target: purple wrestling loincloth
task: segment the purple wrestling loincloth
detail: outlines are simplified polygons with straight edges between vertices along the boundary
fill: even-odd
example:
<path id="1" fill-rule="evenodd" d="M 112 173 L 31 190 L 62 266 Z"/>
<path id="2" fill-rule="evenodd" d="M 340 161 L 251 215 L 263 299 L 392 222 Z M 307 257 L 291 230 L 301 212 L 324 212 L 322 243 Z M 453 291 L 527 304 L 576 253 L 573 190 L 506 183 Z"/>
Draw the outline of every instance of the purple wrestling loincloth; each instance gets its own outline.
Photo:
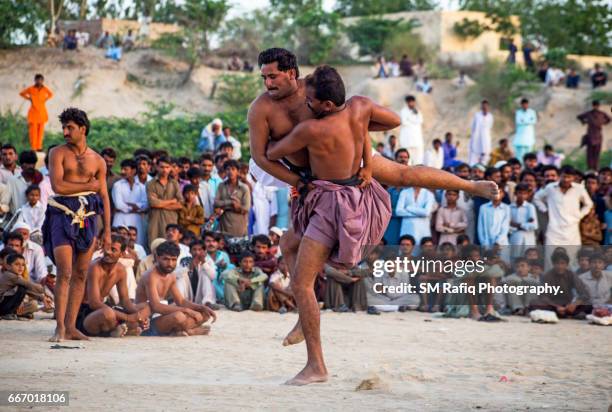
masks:
<path id="1" fill-rule="evenodd" d="M 362 248 L 367 245 L 378 245 L 383 236 L 391 216 L 391 208 L 390 197 L 387 191 L 375 180 L 363 190 L 355 186 L 360 183 L 357 179 L 353 178 L 342 182 L 334 182 L 322 180 L 315 180 L 311 183 L 316 187 L 305 195 L 302 205 L 297 206 L 298 198 L 292 202 L 292 221 L 295 232 L 300 236 L 306 236 L 331 248 L 332 252 L 329 259 L 330 264 L 347 268 L 352 268 L 358 263 L 362 256 Z"/>
<path id="2" fill-rule="evenodd" d="M 76 253 L 88 251 L 97 235 L 97 216 L 103 212 L 103 205 L 100 196 L 94 193 L 78 196 L 56 196 L 49 199 L 44 222 L 42 229 L 43 235 L 43 246 L 47 254 L 55 264 L 53 249 L 65 245 L 70 245 Z"/>

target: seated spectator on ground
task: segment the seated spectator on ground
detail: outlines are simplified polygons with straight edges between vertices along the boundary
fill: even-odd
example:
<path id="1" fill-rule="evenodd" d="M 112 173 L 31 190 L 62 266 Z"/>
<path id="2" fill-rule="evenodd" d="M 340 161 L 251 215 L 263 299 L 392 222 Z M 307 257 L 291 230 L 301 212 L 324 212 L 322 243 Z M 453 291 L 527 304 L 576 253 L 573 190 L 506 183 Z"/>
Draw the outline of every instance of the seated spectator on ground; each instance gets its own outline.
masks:
<path id="1" fill-rule="evenodd" d="M 184 200 L 182 209 L 179 212 L 178 224 L 185 230 L 190 231 L 198 237 L 200 236 L 201 228 L 205 221 L 204 216 L 204 209 L 198 202 L 198 187 L 188 184 L 183 189 L 183 196 Z"/>
<path id="2" fill-rule="evenodd" d="M 564 72 L 560 68 L 549 67 L 546 72 L 545 80 L 546 86 L 553 87 L 558 86 L 562 83 L 565 78 Z"/>
<path id="3" fill-rule="evenodd" d="M 216 118 L 203 128 L 201 133 L 199 142 L 198 143 L 197 150 L 202 153 L 205 152 L 215 152 L 221 144 L 226 141 L 226 139 L 222 132 L 222 122 L 220 119 Z"/>
<path id="4" fill-rule="evenodd" d="M 194 303 L 205 305 L 217 311 L 219 307 L 216 303 L 216 291 L 213 283 L 216 279 L 217 275 L 217 268 L 215 263 L 206 250 L 205 243 L 201 240 L 196 240 L 191 244 L 190 251 L 193 258 L 190 268 L 190 279 L 192 288 L 195 292 Z"/>
<path id="5" fill-rule="evenodd" d="M 566 87 L 572 89 L 576 89 L 579 87 L 580 79 L 580 75 L 575 71 L 577 70 L 573 68 L 571 69 L 570 69 L 566 77 Z"/>
<path id="6" fill-rule="evenodd" d="M 117 337 L 122 337 L 126 335 L 140 335 L 142 331 L 149 327 L 149 320 L 151 313 L 148 305 L 145 301 L 135 306 L 129 296 L 128 287 L 127 272 L 119 261 L 127 246 L 127 239 L 119 235 L 112 235 L 110 249 L 103 251 L 103 256 L 93 261 L 89 267 L 87 274 L 85 295 L 79 309 L 76 321 L 76 328 L 86 336 Z M 117 289 L 119 307 L 114 307 L 108 304 L 108 299 L 113 288 Z"/>
<path id="7" fill-rule="evenodd" d="M 216 317 L 215 312 L 206 306 L 191 303 L 182 296 L 176 284 L 176 276 L 174 275 L 180 251 L 178 246 L 172 242 L 162 242 L 155 251 L 155 266 L 144 274 L 138 284 L 135 304 L 148 303 L 152 314 L 150 321 L 149 329 L 143 332 L 140 336 L 159 336 L 170 335 L 179 336 L 204 335 L 209 333 L 210 327 L 203 324 L 211 318 L 215 321 Z M 168 304 L 166 300 L 167 295 L 172 298 L 173 304 Z"/>
<path id="8" fill-rule="evenodd" d="M 378 273 L 375 276 L 372 270 L 364 279 L 366 293 L 368 314 L 378 314 L 381 312 L 388 312 L 405 311 L 411 302 L 411 298 L 410 294 L 400 292 L 401 285 L 410 283 L 410 275 L 405 272 L 396 272 L 394 267 L 391 271 L 384 270 L 382 274 Z M 379 259 L 380 252 L 371 252 L 378 254 L 368 259 L 372 262 Z"/>
<path id="9" fill-rule="evenodd" d="M 442 147 L 442 143 L 440 139 L 434 139 L 432 143 L 433 148 L 428 149 L 425 153 L 424 160 L 424 165 L 438 169 L 442 169 L 444 165 L 444 159 L 445 155 L 444 151 Z"/>
<path id="10" fill-rule="evenodd" d="M 594 89 L 596 88 L 605 86 L 607 82 L 607 73 L 601 68 L 600 64 L 596 63 L 594 68 L 591 72 L 590 74 L 592 86 Z"/>
<path id="11" fill-rule="evenodd" d="M 114 47 L 114 40 L 112 35 L 110 35 L 109 31 L 105 31 L 104 33 L 100 35 L 100 36 L 96 42 L 96 47 L 104 49 L 107 49 L 111 47 Z"/>
<path id="12" fill-rule="evenodd" d="M 217 302 L 224 302 L 224 292 L 225 280 L 223 274 L 226 271 L 235 268 L 235 265 L 231 263 L 228 253 L 224 251 L 220 244 L 220 240 L 223 239 L 221 235 L 213 232 L 205 232 L 203 236 L 204 243 L 206 248 L 206 252 L 214 262 L 217 270 L 217 274 L 214 283 L 215 291 Z"/>
<path id="13" fill-rule="evenodd" d="M 269 252 L 272 245 L 270 239 L 265 235 L 257 235 L 252 237 L 251 243 L 254 251 L 255 267 L 261 269 L 268 277 L 277 270 L 277 261 L 274 255 Z"/>
<path id="14" fill-rule="evenodd" d="M 552 145 L 546 144 L 543 149 L 537 153 L 537 161 L 539 165 L 553 165 L 560 169 L 561 164 L 565 157 L 564 153 L 556 153 Z"/>
<path id="15" fill-rule="evenodd" d="M 612 272 L 606 270 L 606 258 L 604 254 L 600 252 L 595 252 L 590 255 L 589 261 L 590 265 L 589 270 L 579 275 L 580 280 L 583 282 L 589 294 L 590 302 L 594 308 L 605 307 L 612 310 L 612 297 L 611 293 L 612 285 Z"/>
<path id="16" fill-rule="evenodd" d="M 184 236 L 183 230 L 181 228 L 178 224 L 170 224 L 166 226 L 165 240 L 173 243 L 178 246 L 180 251 L 174 273 L 176 277 L 176 285 L 184 298 L 192 302 L 194 294 L 189 281 L 189 267 L 192 257 L 190 254 L 189 247 L 185 245 L 181 242 Z"/>
<path id="17" fill-rule="evenodd" d="M 539 278 L 529 273 L 530 266 L 527 259 L 523 257 L 519 257 L 514 260 L 514 273 L 501 279 L 502 284 L 506 284 L 514 286 L 536 286 L 540 284 Z M 506 301 L 506 304 L 514 315 L 527 315 L 529 306 L 536 297 L 537 295 L 527 292 L 527 293 L 520 295 L 516 293 L 507 293 L 505 297 Z"/>
<path id="18" fill-rule="evenodd" d="M 291 276 L 288 269 L 288 266 L 282 256 L 278 260 L 278 269 L 270 276 L 269 283 L 269 289 L 267 301 L 267 306 L 268 310 L 283 314 L 289 311 L 296 311 L 297 307 L 293 293 L 290 286 Z"/>
<path id="19" fill-rule="evenodd" d="M 231 135 L 231 129 L 227 126 L 223 128 L 223 135 L 225 138 L 227 142 L 231 143 L 233 147 L 233 151 L 230 158 L 234 160 L 240 160 L 242 155 L 241 150 L 242 145 L 241 145 L 240 141 Z"/>
<path id="20" fill-rule="evenodd" d="M 138 266 L 138 268 L 135 274 L 135 279 L 137 283 L 144 273 L 153 268 L 155 261 L 155 257 L 154 255 L 157 248 L 161 243 L 165 242 L 165 238 L 157 238 L 152 241 L 150 245 L 150 249 L 151 253 L 141 260 Z"/>
<path id="21" fill-rule="evenodd" d="M 245 251 L 240 258 L 240 267 L 229 270 L 225 275 L 225 304 L 228 309 L 239 312 L 243 310 L 248 309 L 255 311 L 262 311 L 264 307 L 264 295 L 265 283 L 269 277 L 263 271 L 255 266 L 254 254 Z"/>
<path id="22" fill-rule="evenodd" d="M 578 276 L 569 270 L 569 257 L 564 250 L 557 250 L 551 256 L 553 268 L 547 272 L 542 276 L 541 283 L 561 287 L 558 294 L 553 293 L 541 295 L 533 301 L 529 308 L 530 311 L 539 309 L 553 311 L 561 318 L 569 317 L 584 318 L 585 314 L 590 313 L 592 309 L 588 289 L 584 283 Z M 574 289 L 577 293 L 574 297 Z"/>
<path id="23" fill-rule="evenodd" d="M 33 318 L 33 313 L 37 311 L 39 306 L 35 303 L 23 306 L 26 295 L 38 301 L 43 302 L 49 306 L 51 303 L 50 299 L 45 295 L 43 285 L 24 279 L 24 272 L 26 269 L 26 263 L 23 255 L 16 253 L 12 253 L 4 259 L 3 269 L 0 275 L 0 315 L 2 320 L 16 320 L 20 317 L 31 319 Z"/>
<path id="24" fill-rule="evenodd" d="M 135 45 L 136 40 L 136 36 L 133 34 L 133 30 L 129 29 L 126 35 L 123 37 L 122 42 L 122 48 L 126 51 L 128 51 L 132 49 Z"/>
<path id="25" fill-rule="evenodd" d="M 432 93 L 433 89 L 432 85 L 431 85 L 427 76 L 426 76 L 417 81 L 415 86 L 417 90 L 418 91 L 427 94 Z"/>
<path id="26" fill-rule="evenodd" d="M 23 246 L 22 253 L 26 261 L 28 273 L 32 281 L 39 282 L 47 273 L 46 262 L 43 248 L 38 244 L 34 243 L 30 238 L 31 229 L 26 223 L 19 222 L 13 226 L 13 232 L 21 236 L 23 240 Z"/>
<path id="27" fill-rule="evenodd" d="M 137 255 L 139 262 L 146 258 L 147 254 L 143 246 L 138 243 L 138 229 L 133 226 L 128 226 L 129 237 L 128 242 L 128 248 L 133 249 Z"/>
<path id="28" fill-rule="evenodd" d="M 372 271 L 370 271 L 368 262 L 362 262 L 360 265 L 350 270 L 335 268 L 327 264 L 324 267 L 324 273 L 327 280 L 324 307 L 327 309 L 331 309 L 336 312 L 362 311 L 367 309 L 367 304 L 365 284 L 362 280 Z"/>
<path id="29" fill-rule="evenodd" d="M 510 147 L 508 139 L 504 138 L 499 141 L 499 146 L 492 150 L 489 162 L 489 166 L 495 166 L 498 162 L 503 161 L 507 161 L 515 155 Z"/>
<path id="30" fill-rule="evenodd" d="M 65 35 L 63 39 L 62 46 L 63 50 L 77 50 L 78 48 L 78 42 L 76 34 L 76 30 L 69 30 L 67 34 Z"/>
<path id="31" fill-rule="evenodd" d="M 399 65 L 401 76 L 407 77 L 411 77 L 414 73 L 412 68 L 412 64 L 410 60 L 407 55 L 403 55 L 401 61 L 400 59 Z"/>
<path id="32" fill-rule="evenodd" d="M 282 254 L 279 244 L 280 244 L 280 239 L 283 234 L 283 230 L 278 227 L 274 226 L 270 228 L 268 236 L 271 242 L 271 246 L 269 252 L 273 257 L 279 258 Z"/>

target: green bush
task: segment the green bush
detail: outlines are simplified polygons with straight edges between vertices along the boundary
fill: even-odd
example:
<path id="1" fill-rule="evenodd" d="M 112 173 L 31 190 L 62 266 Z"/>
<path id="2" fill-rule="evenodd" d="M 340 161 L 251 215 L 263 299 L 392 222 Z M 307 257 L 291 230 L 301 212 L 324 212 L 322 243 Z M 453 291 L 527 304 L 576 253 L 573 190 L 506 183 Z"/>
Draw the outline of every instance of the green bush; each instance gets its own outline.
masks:
<path id="1" fill-rule="evenodd" d="M 350 40 L 359 46 L 359 54 L 362 56 L 373 55 L 371 56 L 379 55 L 385 51 L 385 43 L 393 37 L 400 37 L 405 39 L 405 35 L 418 25 L 418 21 L 412 19 L 407 22 L 402 19 L 394 20 L 389 20 L 381 18 L 376 18 L 369 17 L 359 19 L 356 23 L 345 28 L 347 34 Z"/>
<path id="2" fill-rule="evenodd" d="M 419 59 L 426 61 L 430 60 L 433 55 L 432 51 L 424 44 L 420 35 L 419 34 L 405 31 L 400 31 L 390 36 L 385 42 L 383 46 L 384 54 L 388 56 L 394 56 L 399 60 L 403 55 L 407 55 L 411 60 L 415 62 Z"/>
<path id="3" fill-rule="evenodd" d="M 218 77 L 219 83 L 219 87 L 217 99 L 226 105 L 231 111 L 246 110 L 251 102 L 258 96 L 262 88 L 262 82 L 258 76 L 251 74 L 225 74 Z"/>
<path id="4" fill-rule="evenodd" d="M 562 48 L 553 48 L 548 50 L 544 57 L 545 59 L 552 67 L 564 69 L 568 67 L 569 63 L 567 56 L 568 53 L 566 49 Z"/>
<path id="5" fill-rule="evenodd" d="M 469 89 L 469 95 L 473 100 L 487 99 L 490 103 L 492 109 L 498 109 L 511 117 L 516 107 L 515 100 L 527 93 L 539 89 L 541 85 L 534 74 L 515 65 L 508 65 L 495 61 L 487 61 L 484 65 L 481 72 L 475 75 L 476 84 Z"/>
<path id="6" fill-rule="evenodd" d="M 612 104 L 612 93 L 611 91 L 601 90 L 593 90 L 589 98 L 589 102 L 596 100 L 600 101 L 603 104 Z"/>
<path id="7" fill-rule="evenodd" d="M 173 156 L 186 156 L 192 158 L 197 156 L 196 148 L 202 128 L 208 124 L 213 118 L 218 117 L 228 126 L 232 129 L 232 134 L 243 143 L 248 141 L 248 127 L 246 119 L 246 111 L 225 112 L 214 115 L 200 115 L 172 116 L 173 104 L 157 105 L 150 104 L 150 110 L 138 119 L 104 118 L 97 118 L 91 119 L 91 127 L 88 139 L 89 146 L 96 150 L 100 150 L 106 147 L 113 147 L 119 155 L 119 161 L 132 156 L 133 151 L 139 148 L 144 148 L 160 150 L 165 149 Z M 2 143 L 9 143 L 14 144 L 18 151 L 29 150 L 27 123 L 24 117 L 10 111 L 0 113 L 0 127 L 3 132 Z M 62 132 L 47 132 L 44 141 L 45 147 L 55 144 L 64 144 Z M 248 160 L 248 153 L 243 153 L 243 160 L 245 154 Z"/>

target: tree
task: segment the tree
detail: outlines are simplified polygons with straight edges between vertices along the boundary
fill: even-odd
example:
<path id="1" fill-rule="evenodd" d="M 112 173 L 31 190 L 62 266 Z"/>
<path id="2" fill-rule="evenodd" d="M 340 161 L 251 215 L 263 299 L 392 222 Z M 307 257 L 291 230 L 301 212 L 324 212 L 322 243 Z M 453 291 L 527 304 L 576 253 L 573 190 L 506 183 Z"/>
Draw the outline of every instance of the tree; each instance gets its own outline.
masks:
<path id="1" fill-rule="evenodd" d="M 382 53 L 386 42 L 395 35 L 409 32 L 418 25 L 418 21 L 413 19 L 407 22 L 402 19 L 394 20 L 366 17 L 360 19 L 354 24 L 346 28 L 347 34 L 351 41 L 359 45 L 359 54 L 363 56 L 368 55 L 378 55 Z"/>
<path id="2" fill-rule="evenodd" d="M 209 51 L 209 38 L 210 34 L 218 30 L 230 7 L 226 0 L 186 0 L 185 3 L 178 12 L 178 20 L 184 27 L 184 33 L 186 37 L 187 47 L 187 57 L 190 65 L 187 73 L 183 81 L 183 85 L 188 81 L 202 53 Z"/>
<path id="3" fill-rule="evenodd" d="M 0 46 L 5 47 L 14 44 L 19 37 L 27 43 L 35 41 L 38 37 L 38 28 L 44 23 L 45 15 L 45 8 L 37 2 L 29 4 L 20 0 L 6 0 L 0 2 Z"/>
<path id="4" fill-rule="evenodd" d="M 595 0 L 589 1 L 571 0 L 461 0 L 461 9 L 483 11 L 493 19 L 493 25 L 484 29 L 497 31 L 506 35 L 510 34 L 507 29 L 508 17 L 515 14 L 521 21 L 521 33 L 524 39 L 537 42 L 547 48 L 565 49 L 570 53 L 581 54 L 612 55 L 612 3 L 605 0 Z"/>
<path id="5" fill-rule="evenodd" d="M 57 21 L 61 15 L 64 4 L 64 0 L 48 0 L 49 10 L 50 23 L 49 32 L 54 34 L 55 30 Z"/>
<path id="6" fill-rule="evenodd" d="M 338 0 L 335 10 L 341 15 L 346 17 L 353 16 L 368 16 L 407 11 L 426 10 L 434 10 L 438 5 L 438 1 L 434 0 Z"/>
<path id="7" fill-rule="evenodd" d="M 293 49 L 300 61 L 310 64 L 318 64 L 328 60 L 334 49 L 338 46 L 340 27 L 339 15 L 334 12 L 329 13 L 323 9 L 322 0 L 270 0 L 271 6 L 274 13 L 287 21 L 287 25 L 282 35 L 287 39 L 285 47 Z"/>
<path id="8" fill-rule="evenodd" d="M 225 104 L 231 111 L 245 111 L 253 100 L 258 96 L 261 91 L 262 83 L 258 76 L 251 74 L 226 74 L 219 77 L 220 85 L 219 89 L 218 100 Z"/>

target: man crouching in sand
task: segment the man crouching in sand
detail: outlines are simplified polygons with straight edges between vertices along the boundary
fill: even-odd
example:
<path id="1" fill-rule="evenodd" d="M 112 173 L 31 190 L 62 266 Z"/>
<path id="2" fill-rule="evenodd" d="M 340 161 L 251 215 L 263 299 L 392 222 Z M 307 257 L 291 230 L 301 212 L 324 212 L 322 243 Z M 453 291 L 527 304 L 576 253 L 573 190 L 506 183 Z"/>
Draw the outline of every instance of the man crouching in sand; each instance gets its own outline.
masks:
<path id="1" fill-rule="evenodd" d="M 136 304 L 148 302 L 152 315 L 149 329 L 143 332 L 140 336 L 178 336 L 205 335 L 209 333 L 211 326 L 202 324 L 212 317 L 214 323 L 216 316 L 214 311 L 206 306 L 192 303 L 185 299 L 181 294 L 176 284 L 176 277 L 173 273 L 175 269 L 180 250 L 177 244 L 167 241 L 158 246 L 155 253 L 155 266 L 150 270 L 144 273 L 138 284 L 136 292 Z M 174 303 L 169 305 L 166 300 L 167 296 L 171 297 Z"/>
<path id="2" fill-rule="evenodd" d="M 93 261 L 88 271 L 86 283 L 86 295 L 77 315 L 76 324 L 77 329 L 88 336 L 113 337 L 121 337 L 125 335 L 138 335 L 149 326 L 150 309 L 147 303 L 133 304 L 129 298 L 126 270 L 119 260 L 127 246 L 127 241 L 124 237 L 117 235 L 111 235 L 111 250 L 104 250 L 104 256 Z M 109 295 L 111 290 L 116 285 L 121 307 L 111 307 L 104 302 Z"/>
<path id="3" fill-rule="evenodd" d="M 320 334 L 320 313 L 314 291 L 314 281 L 326 262 L 336 266 L 348 268 L 355 266 L 361 257 L 363 246 L 379 244 L 391 216 L 390 196 L 375 179 L 367 184 L 371 176 L 368 169 L 371 157 L 368 129 L 375 107 L 371 100 L 357 96 L 346 101 L 344 84 L 336 70 L 328 66 L 321 66 L 306 78 L 306 103 L 317 118 L 301 122 L 283 139 L 268 144 L 267 158 L 274 161 L 303 149 L 307 149 L 308 159 L 313 175 L 311 184 L 313 188 L 299 199 L 300 205 L 292 215 L 293 228 L 300 241 L 291 287 L 298 306 L 300 323 L 306 342 L 308 357 L 307 363 L 303 370 L 286 384 L 302 385 L 327 381 L 327 372 L 323 358 Z M 399 125 L 399 116 L 385 109 L 385 115 Z"/>

